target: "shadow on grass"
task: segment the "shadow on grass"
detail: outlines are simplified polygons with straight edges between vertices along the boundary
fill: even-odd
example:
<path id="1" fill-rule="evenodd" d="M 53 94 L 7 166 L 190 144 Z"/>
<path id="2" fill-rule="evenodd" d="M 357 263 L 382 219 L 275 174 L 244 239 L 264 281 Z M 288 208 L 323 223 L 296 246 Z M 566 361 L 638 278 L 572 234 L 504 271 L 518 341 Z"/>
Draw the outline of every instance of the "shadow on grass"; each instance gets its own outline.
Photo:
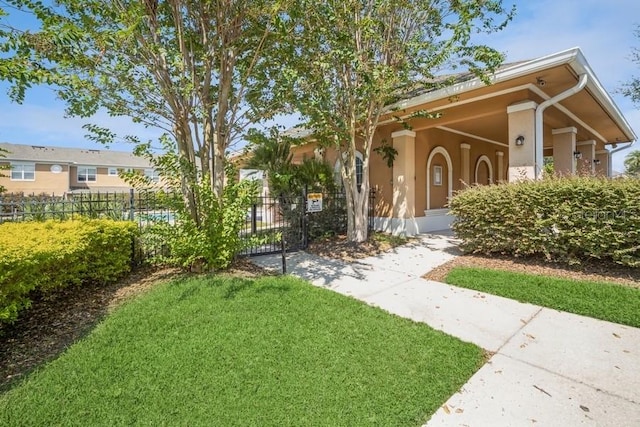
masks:
<path id="1" fill-rule="evenodd" d="M 20 384 L 34 370 L 57 357 L 73 344 L 87 336 L 108 314 L 113 308 L 134 296 L 146 291 L 161 282 L 176 278 L 182 280 L 175 270 L 142 268 L 132 272 L 126 277 L 114 284 L 105 286 L 90 285 L 80 286 L 72 286 L 46 294 L 32 294 L 32 306 L 21 313 L 19 318 L 14 324 L 0 324 L 0 393 L 4 393 Z"/>

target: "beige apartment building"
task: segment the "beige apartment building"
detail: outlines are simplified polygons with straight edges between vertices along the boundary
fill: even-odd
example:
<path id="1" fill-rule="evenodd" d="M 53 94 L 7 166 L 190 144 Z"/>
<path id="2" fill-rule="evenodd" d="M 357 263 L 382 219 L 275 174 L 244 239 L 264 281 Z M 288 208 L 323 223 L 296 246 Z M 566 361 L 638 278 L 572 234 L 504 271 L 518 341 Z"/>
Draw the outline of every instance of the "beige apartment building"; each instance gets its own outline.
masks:
<path id="1" fill-rule="evenodd" d="M 60 195 L 76 191 L 117 192 L 128 191 L 130 187 L 120 176 L 121 172 L 131 170 L 138 171 L 156 182 L 160 179 L 157 173 L 146 159 L 135 156 L 131 153 L 119 151 L 72 148 L 0 143 L 0 149 L 6 150 L 4 157 L 0 157 L 0 165 L 9 166 L 8 170 L 1 171 L 4 177 L 0 177 L 0 185 L 6 188 L 6 192 L 12 193 Z"/>

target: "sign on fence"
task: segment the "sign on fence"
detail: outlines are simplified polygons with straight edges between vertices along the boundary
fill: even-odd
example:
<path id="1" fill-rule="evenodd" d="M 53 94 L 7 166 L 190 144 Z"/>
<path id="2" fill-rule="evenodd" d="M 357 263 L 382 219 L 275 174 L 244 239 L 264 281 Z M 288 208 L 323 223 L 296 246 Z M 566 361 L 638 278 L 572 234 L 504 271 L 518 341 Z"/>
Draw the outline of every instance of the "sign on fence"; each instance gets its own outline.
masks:
<path id="1" fill-rule="evenodd" d="M 307 212 L 321 212 L 323 203 L 323 197 L 322 193 L 308 193 L 307 196 Z"/>

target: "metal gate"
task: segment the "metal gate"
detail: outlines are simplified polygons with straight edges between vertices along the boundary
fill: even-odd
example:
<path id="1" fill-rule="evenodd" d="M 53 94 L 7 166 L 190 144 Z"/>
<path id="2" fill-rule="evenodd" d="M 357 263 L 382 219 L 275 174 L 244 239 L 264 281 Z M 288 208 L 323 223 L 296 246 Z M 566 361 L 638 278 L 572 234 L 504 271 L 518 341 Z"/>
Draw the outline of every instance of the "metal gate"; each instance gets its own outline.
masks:
<path id="1" fill-rule="evenodd" d="M 240 232 L 246 243 L 241 254 L 250 256 L 277 253 L 284 250 L 288 252 L 306 249 L 310 240 L 320 237 L 347 233 L 347 215 L 345 194 L 341 192 L 322 194 L 322 210 L 317 212 L 307 212 L 307 192 L 303 191 L 300 195 L 286 196 L 259 196 L 247 213 L 244 229 Z M 373 190 L 370 194 L 368 230 L 373 230 L 374 204 L 375 198 Z"/>

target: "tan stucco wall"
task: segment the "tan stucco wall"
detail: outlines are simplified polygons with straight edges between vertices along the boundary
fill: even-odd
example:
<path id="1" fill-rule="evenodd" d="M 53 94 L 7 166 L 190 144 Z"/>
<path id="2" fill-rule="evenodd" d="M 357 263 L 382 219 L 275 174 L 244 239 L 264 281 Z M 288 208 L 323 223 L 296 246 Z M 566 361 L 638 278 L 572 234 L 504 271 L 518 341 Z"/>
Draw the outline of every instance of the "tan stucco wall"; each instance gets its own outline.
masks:
<path id="1" fill-rule="evenodd" d="M 8 193 L 43 194 L 56 195 L 61 195 L 68 191 L 69 183 L 69 167 L 66 165 L 61 165 L 63 170 L 59 173 L 51 173 L 51 164 L 36 164 L 35 171 L 35 181 L 13 181 L 10 179 L 11 171 L 7 170 L 0 171 L 1 174 L 7 176 L 0 179 L 0 185 L 4 186 Z M 0 163 L 7 166 L 10 163 Z"/>
<path id="2" fill-rule="evenodd" d="M 78 182 L 77 177 L 77 166 L 70 166 L 71 173 L 71 187 L 79 187 L 91 189 L 107 188 L 129 188 L 130 186 L 118 176 L 108 176 L 108 167 L 97 167 L 96 182 Z M 144 169 L 136 169 L 134 170 L 143 173 Z"/>

